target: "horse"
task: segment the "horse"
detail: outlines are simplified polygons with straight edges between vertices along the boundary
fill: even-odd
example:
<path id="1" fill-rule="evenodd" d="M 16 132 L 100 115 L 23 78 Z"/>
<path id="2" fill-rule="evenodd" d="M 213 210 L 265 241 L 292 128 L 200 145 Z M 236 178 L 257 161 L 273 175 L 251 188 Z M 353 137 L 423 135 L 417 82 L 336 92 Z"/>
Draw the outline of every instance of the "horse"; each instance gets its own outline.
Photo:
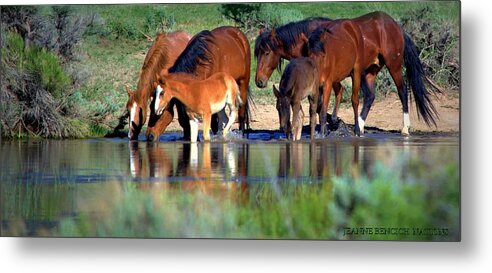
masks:
<path id="1" fill-rule="evenodd" d="M 235 27 L 225 26 L 216 28 L 211 31 L 207 30 L 202 31 L 194 36 L 183 52 L 178 58 L 173 66 L 169 70 L 169 74 L 178 73 L 186 73 L 198 79 L 206 79 L 218 72 L 224 72 L 230 74 L 235 80 L 240 90 L 240 96 L 243 104 L 239 109 L 239 129 L 244 132 L 246 127 L 249 129 L 249 103 L 247 102 L 252 100 L 249 88 L 251 57 L 249 43 L 244 33 Z M 162 114 L 166 116 L 166 112 L 173 113 L 175 105 L 178 113 L 178 121 L 184 132 L 184 138 L 187 140 L 191 139 L 189 118 L 187 117 L 185 107 L 178 100 L 171 100 L 169 105 Z M 151 141 L 157 140 L 159 135 L 164 131 L 171 121 L 162 124 L 160 128 L 153 122 L 161 118 L 152 111 L 147 132 L 148 139 Z M 217 122 L 217 118 L 212 117 L 212 128 L 218 128 Z"/>
<path id="2" fill-rule="evenodd" d="M 380 70 L 386 66 L 398 90 L 398 94 L 402 104 L 403 122 L 401 133 L 405 135 L 409 135 L 410 122 L 408 111 L 408 91 L 402 75 L 402 66 L 405 66 L 407 79 L 414 95 L 419 119 L 423 118 L 428 126 L 435 125 L 438 114 L 430 100 L 429 93 L 424 84 L 425 74 L 415 44 L 394 19 L 384 12 L 377 11 L 350 20 L 359 27 L 364 39 L 364 65 L 366 81 L 370 92 L 362 110 L 359 121 L 363 133 L 363 126 L 375 97 L 375 79 Z M 336 22 L 327 18 L 318 17 L 296 22 L 290 23 L 272 30 L 262 30 L 255 43 L 255 57 L 258 62 L 255 79 L 256 85 L 261 88 L 265 87 L 268 80 L 275 68 L 282 69 L 282 59 L 290 60 L 308 54 L 304 51 L 310 33 L 320 26 L 329 26 Z M 336 121 L 337 115 L 343 92 L 343 88 L 339 82 L 334 82 L 333 87 L 336 97 L 336 101 L 332 117 Z"/>
<path id="3" fill-rule="evenodd" d="M 301 100 L 308 97 L 310 105 L 310 138 L 314 138 L 316 123 L 316 115 L 318 111 L 319 82 L 318 71 L 316 65 L 312 59 L 305 57 L 301 57 L 292 60 L 287 66 L 281 78 L 279 90 L 273 84 L 273 92 L 277 99 L 276 106 L 279 115 L 280 127 L 286 134 L 288 138 L 291 131 L 293 141 L 301 139 L 302 123 L 304 115 L 301 106 Z M 290 122 L 290 112 L 289 105 L 292 109 L 293 114 L 292 123 L 292 128 Z"/>
<path id="4" fill-rule="evenodd" d="M 227 73 L 219 72 L 204 80 L 198 80 L 184 73 L 176 73 L 161 76 L 156 87 L 155 112 L 160 116 L 173 98 L 175 98 L 185 106 L 189 121 L 191 132 L 191 142 L 196 142 L 198 134 L 198 117 L 203 118 L 203 137 L 205 141 L 210 141 L 210 130 L 212 114 L 223 113 L 223 109 L 227 106 L 230 111 L 227 124 L 223 130 L 223 136 L 226 137 L 237 115 L 237 110 L 242 104 L 239 87 L 233 77 Z"/>
<path id="5" fill-rule="evenodd" d="M 358 115 L 359 91 L 361 86 L 366 100 L 368 91 L 365 83 L 365 79 L 360 79 L 363 75 L 364 42 L 362 34 L 358 26 L 349 20 L 340 20 L 328 27 L 320 26 L 314 32 L 310 34 L 307 46 L 308 56 L 315 62 L 318 72 L 319 81 L 322 91 L 322 104 L 320 114 L 321 135 L 325 135 L 326 129 L 326 114 L 331 92 L 333 82 L 340 82 L 348 76 L 352 76 L 352 94 L 351 98 L 354 114 L 355 126 L 354 130 L 356 135 L 360 136 L 361 132 L 359 125 Z"/>
<path id="6" fill-rule="evenodd" d="M 154 41 L 147 54 L 141 69 L 136 91 L 132 91 L 126 84 L 125 88 L 128 94 L 128 100 L 126 104 L 126 108 L 129 114 L 129 128 L 128 137 L 132 140 L 136 140 L 142 128 L 146 121 L 148 102 L 153 94 L 153 83 L 155 80 L 155 73 L 160 71 L 169 69 L 174 63 L 177 58 L 185 48 L 191 36 L 182 30 L 170 33 L 160 33 Z M 167 119 L 170 117 L 164 117 L 163 120 Z"/>

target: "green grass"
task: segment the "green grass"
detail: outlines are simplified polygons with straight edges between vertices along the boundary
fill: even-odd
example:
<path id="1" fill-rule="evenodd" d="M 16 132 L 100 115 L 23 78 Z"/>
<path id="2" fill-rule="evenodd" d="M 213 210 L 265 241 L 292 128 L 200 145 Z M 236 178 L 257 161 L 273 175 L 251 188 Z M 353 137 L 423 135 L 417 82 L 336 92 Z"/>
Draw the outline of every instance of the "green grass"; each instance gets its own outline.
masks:
<path id="1" fill-rule="evenodd" d="M 232 193 L 222 198 L 199 191 L 172 191 L 148 192 L 137 189 L 134 183 L 123 184 L 124 190 L 111 208 L 102 215 L 79 214 L 74 218 L 67 218 L 52 235 L 57 236 L 135 237 L 166 238 L 234 238 L 287 239 L 370 240 L 435 240 L 451 241 L 459 239 L 459 187 L 457 166 L 453 162 L 444 169 L 424 177 L 407 177 L 402 168 L 388 170 L 381 167 L 375 168 L 373 178 L 333 177 L 318 185 L 278 182 L 273 179 L 271 183 L 261 184 L 249 184 L 248 193 Z M 370 234 L 360 235 L 343 235 L 345 227 L 358 228 L 363 227 L 375 229 L 396 227 L 407 228 L 412 232 L 408 234 L 390 235 Z M 448 236 L 427 234 L 419 235 L 412 234 L 414 228 L 447 228 Z M 433 181 L 433 187 L 428 186 L 428 181 Z"/>

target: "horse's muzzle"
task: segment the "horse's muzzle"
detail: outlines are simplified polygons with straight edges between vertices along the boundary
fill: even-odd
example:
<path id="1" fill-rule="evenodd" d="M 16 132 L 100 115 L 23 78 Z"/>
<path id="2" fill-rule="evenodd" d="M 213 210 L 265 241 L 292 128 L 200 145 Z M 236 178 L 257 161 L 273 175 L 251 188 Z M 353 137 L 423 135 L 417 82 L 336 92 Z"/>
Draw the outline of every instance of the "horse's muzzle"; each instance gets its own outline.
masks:
<path id="1" fill-rule="evenodd" d="M 265 88 L 266 86 L 266 81 L 260 80 L 256 81 L 256 83 L 257 87 L 261 88 Z"/>
<path id="2" fill-rule="evenodd" d="M 148 136 L 147 140 L 150 142 L 153 142 L 157 140 L 157 137 L 152 133 L 151 132 Z"/>

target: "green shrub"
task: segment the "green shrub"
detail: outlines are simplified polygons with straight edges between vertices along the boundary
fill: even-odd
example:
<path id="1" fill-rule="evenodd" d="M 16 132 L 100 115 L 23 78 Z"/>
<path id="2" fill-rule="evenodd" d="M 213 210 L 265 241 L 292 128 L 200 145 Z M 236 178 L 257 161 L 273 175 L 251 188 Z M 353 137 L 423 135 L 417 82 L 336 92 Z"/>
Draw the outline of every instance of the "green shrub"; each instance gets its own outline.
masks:
<path id="1" fill-rule="evenodd" d="M 135 25 L 131 23 L 124 20 L 125 19 L 119 20 L 115 19 L 108 22 L 108 26 L 110 34 L 114 36 L 116 40 L 117 39 L 123 38 L 128 39 L 136 39 L 141 36 L 141 35 Z"/>
<path id="2" fill-rule="evenodd" d="M 436 13 L 433 6 L 427 6 L 410 11 L 407 15 L 401 18 L 401 25 L 414 41 L 420 53 L 420 57 L 427 73 L 433 81 L 445 88 L 455 90 L 459 90 L 460 78 L 459 41 L 459 29 L 456 24 L 448 20 L 428 20 L 432 15 Z"/>
<path id="3" fill-rule="evenodd" d="M 44 49 L 34 48 L 29 48 L 26 53 L 26 67 L 32 75 L 39 78 L 44 89 L 53 95 L 55 98 L 60 99 L 69 88 L 70 90 L 70 85 L 71 81 L 69 77 L 64 71 L 57 56 L 55 54 Z"/>
<path id="4" fill-rule="evenodd" d="M 253 35 L 257 34 L 259 28 L 264 27 L 271 28 L 294 21 L 304 19 L 304 17 L 302 13 L 296 9 L 291 9 L 279 8 L 279 4 L 222 4 L 219 9 L 222 15 L 226 18 L 234 21 L 238 27 L 240 27 L 246 34 Z"/>
<path id="5" fill-rule="evenodd" d="M 146 33 L 153 36 L 160 32 L 167 32 L 172 31 L 176 23 L 175 19 L 172 15 L 168 15 L 166 11 L 160 7 L 156 9 L 150 9 L 146 12 L 145 17 L 145 22 L 144 26 Z"/>

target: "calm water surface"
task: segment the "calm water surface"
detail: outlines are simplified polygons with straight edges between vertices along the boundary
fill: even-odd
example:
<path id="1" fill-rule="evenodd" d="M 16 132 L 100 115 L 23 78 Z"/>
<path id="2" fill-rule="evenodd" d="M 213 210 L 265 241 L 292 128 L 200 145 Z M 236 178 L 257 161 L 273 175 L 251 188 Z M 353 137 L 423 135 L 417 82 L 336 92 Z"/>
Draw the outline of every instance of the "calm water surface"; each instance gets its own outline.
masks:
<path id="1" fill-rule="evenodd" d="M 60 219 L 75 216 L 81 213 L 97 213 L 104 208 L 98 204 L 110 202 L 121 190 L 121 185 L 128 182 L 143 191 L 158 187 L 167 191 L 199 191 L 219 196 L 231 190 L 240 195 L 247 192 L 251 185 L 274 182 L 314 185 L 327 182 L 332 176 L 371 177 L 375 163 L 390 168 L 397 162 L 409 164 L 415 159 L 431 170 L 437 170 L 452 162 L 459 162 L 459 140 L 457 136 L 434 135 L 403 137 L 397 134 L 368 134 L 363 138 L 328 139 L 311 141 L 305 140 L 295 143 L 280 139 L 267 140 L 259 133 L 250 135 L 249 140 L 237 139 L 228 142 L 218 141 L 194 144 L 178 141 L 152 143 L 142 142 L 130 142 L 126 139 L 51 140 L 31 141 L 2 141 L 0 147 L 1 219 L 3 228 L 11 228 L 19 219 L 25 223 L 28 235 L 33 234 L 41 227 L 47 229 L 55 227 Z"/>

